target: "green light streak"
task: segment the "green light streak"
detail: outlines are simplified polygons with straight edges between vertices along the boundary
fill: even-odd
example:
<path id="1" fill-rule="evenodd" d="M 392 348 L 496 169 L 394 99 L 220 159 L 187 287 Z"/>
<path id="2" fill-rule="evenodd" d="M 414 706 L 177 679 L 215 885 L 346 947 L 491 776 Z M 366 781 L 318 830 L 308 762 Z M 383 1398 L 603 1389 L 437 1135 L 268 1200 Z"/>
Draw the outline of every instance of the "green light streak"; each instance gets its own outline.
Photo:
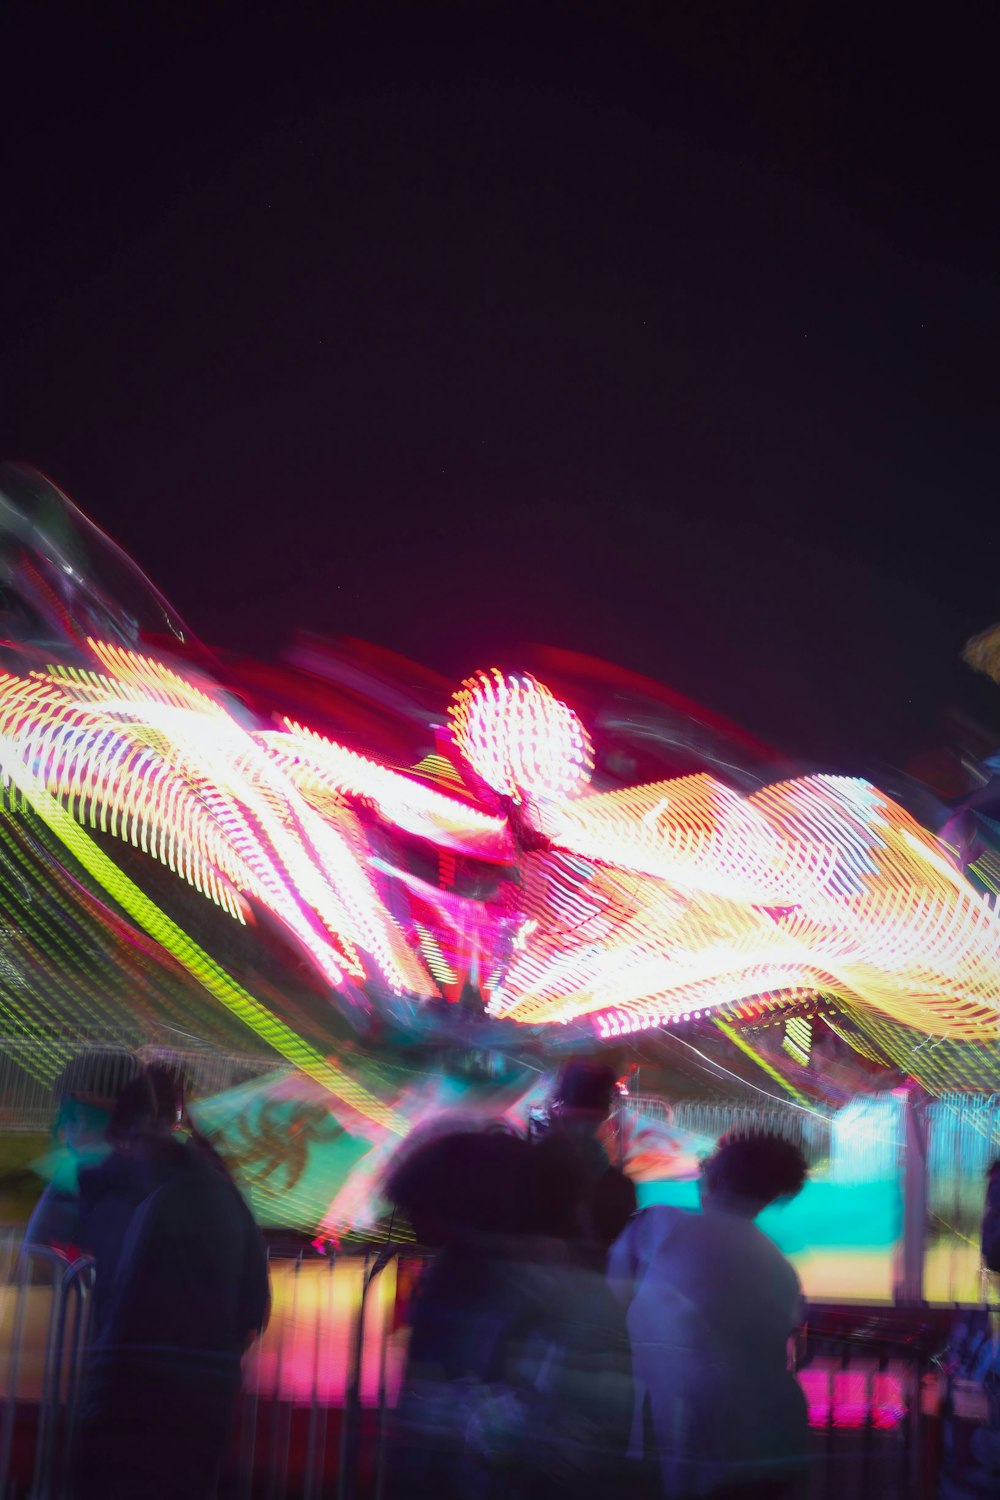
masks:
<path id="1" fill-rule="evenodd" d="M 785 1090 L 792 1098 L 805 1107 L 811 1107 L 809 1100 L 789 1083 L 776 1068 L 761 1055 L 731 1026 L 719 1017 L 713 1017 L 713 1023 L 732 1043 Z"/>
<path id="2" fill-rule="evenodd" d="M 127 914 L 178 961 L 217 1000 L 280 1055 L 360 1113 L 402 1136 L 409 1127 L 403 1119 L 311 1046 L 240 985 L 126 875 L 44 787 L 16 755 L 2 755 L 2 768 L 40 819 Z"/>

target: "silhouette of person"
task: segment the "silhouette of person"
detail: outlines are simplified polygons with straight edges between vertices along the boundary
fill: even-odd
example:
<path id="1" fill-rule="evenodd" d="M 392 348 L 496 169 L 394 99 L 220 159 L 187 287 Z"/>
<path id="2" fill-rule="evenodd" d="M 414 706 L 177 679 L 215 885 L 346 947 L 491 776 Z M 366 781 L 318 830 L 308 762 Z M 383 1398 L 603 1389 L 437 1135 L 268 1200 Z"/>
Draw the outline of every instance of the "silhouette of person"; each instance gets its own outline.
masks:
<path id="1" fill-rule="evenodd" d="M 557 1231 L 575 1220 L 576 1204 L 565 1199 L 553 1207 L 552 1182 L 537 1148 L 508 1133 L 463 1131 L 423 1143 L 390 1174 L 388 1197 L 406 1212 L 420 1241 L 438 1249 L 417 1296 L 395 1445 L 394 1488 L 395 1500 L 432 1494 L 439 1500 L 532 1500 L 565 1494 L 581 1500 L 613 1491 L 624 1458 L 632 1402 L 627 1340 L 623 1316 L 601 1275 L 580 1262 Z"/>
<path id="2" fill-rule="evenodd" d="M 753 1221 L 766 1205 L 799 1192 L 808 1172 L 801 1152 L 789 1141 L 760 1133 L 724 1137 L 702 1170 L 700 1214 L 663 1206 L 638 1213 L 611 1251 L 609 1273 L 627 1304 L 636 1399 L 630 1456 L 646 1462 L 664 1497 L 779 1497 L 796 1483 L 804 1458 L 807 1433 L 806 1404 L 788 1361 L 788 1340 L 802 1319 L 799 1281 L 792 1266 Z"/>
<path id="3" fill-rule="evenodd" d="M 556 1088 L 550 1129 L 538 1144 L 544 1153 L 560 1150 L 568 1161 L 570 1147 L 586 1180 L 580 1192 L 579 1234 L 598 1253 L 605 1254 L 637 1209 L 636 1188 L 618 1164 L 612 1162 L 604 1141 L 618 1089 L 613 1068 L 593 1062 L 577 1060 L 563 1067 Z"/>
<path id="4" fill-rule="evenodd" d="M 197 1138 L 182 1138 L 183 1082 L 170 1069 L 151 1067 L 125 1088 L 115 1107 L 108 1131 L 113 1148 L 107 1159 L 80 1177 L 82 1240 L 96 1260 L 94 1335 L 87 1356 L 74 1467 L 78 1500 L 122 1500 L 126 1497 L 186 1496 L 203 1500 L 215 1494 L 240 1386 L 242 1355 L 265 1321 L 269 1305 L 266 1252 L 252 1216 L 218 1157 Z"/>
<path id="5" fill-rule="evenodd" d="M 52 1130 L 57 1149 L 55 1174 L 42 1193 L 29 1220 L 24 1236 L 26 1245 L 43 1245 L 59 1249 L 75 1260 L 81 1249 L 79 1171 L 100 1161 L 108 1154 L 107 1131 L 116 1100 L 126 1085 L 138 1076 L 142 1064 L 126 1049 L 96 1048 L 84 1051 L 66 1066 L 55 1085 L 56 1114 Z"/>

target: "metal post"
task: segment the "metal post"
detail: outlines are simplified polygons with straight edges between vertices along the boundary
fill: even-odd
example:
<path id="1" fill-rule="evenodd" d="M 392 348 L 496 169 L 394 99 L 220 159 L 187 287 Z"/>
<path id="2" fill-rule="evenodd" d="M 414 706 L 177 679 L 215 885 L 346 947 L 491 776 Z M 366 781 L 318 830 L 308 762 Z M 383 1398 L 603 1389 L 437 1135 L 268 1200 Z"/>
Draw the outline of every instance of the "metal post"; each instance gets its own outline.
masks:
<path id="1" fill-rule="evenodd" d="M 238 1488 L 242 1500 L 249 1500 L 253 1487 L 257 1426 L 259 1412 L 261 1375 L 259 1361 L 260 1342 L 266 1330 L 262 1327 L 258 1329 L 257 1362 L 252 1388 L 245 1393 L 241 1408 L 241 1417 Z M 268 1278 L 273 1292 L 272 1262 L 269 1251 L 267 1257 Z"/>
<path id="2" fill-rule="evenodd" d="M 380 1310 L 379 1351 L 378 1416 L 376 1440 L 375 1479 L 374 1500 L 383 1500 L 386 1476 L 388 1411 L 388 1366 L 389 1340 L 392 1329 L 392 1319 L 396 1296 L 393 1292 L 393 1299 L 387 1309 L 385 1296 Z M 398 1260 L 396 1271 L 398 1275 Z"/>
<path id="3" fill-rule="evenodd" d="M 292 1371 L 288 1403 L 283 1403 L 279 1392 L 279 1410 L 283 1412 L 282 1434 L 280 1494 L 283 1498 L 287 1491 L 289 1461 L 295 1405 L 294 1380 L 294 1342 L 299 1326 L 299 1308 L 303 1260 L 303 1254 L 300 1250 L 296 1258 L 293 1276 L 293 1290 L 291 1314 L 292 1338 Z"/>
<path id="4" fill-rule="evenodd" d="M 71 1293 L 74 1297 L 75 1316 L 70 1337 L 65 1404 L 63 1439 L 61 1500 L 68 1500 L 82 1371 L 90 1335 L 93 1312 L 93 1290 L 95 1278 L 95 1265 L 92 1259 L 88 1258 L 75 1263 L 65 1275 L 62 1289 L 64 1301 Z"/>
<path id="5" fill-rule="evenodd" d="M 291 1323 L 291 1331 L 294 1338 L 299 1276 L 301 1271 L 302 1255 L 299 1251 L 294 1267 L 292 1285 L 292 1311 L 281 1318 L 276 1363 L 275 1388 L 272 1406 L 271 1437 L 268 1494 L 271 1500 L 281 1500 L 287 1484 L 287 1468 L 289 1441 L 289 1433 L 284 1430 L 284 1415 L 282 1394 L 285 1366 L 285 1352 L 286 1324 Z M 291 1417 L 289 1408 L 288 1420 L 290 1424 Z"/>
<path id="6" fill-rule="evenodd" d="M 914 1305 L 923 1301 L 924 1262 L 928 1211 L 928 1134 L 927 1097 L 919 1085 L 911 1082 L 893 1092 L 901 1103 L 902 1115 L 900 1135 L 903 1154 L 903 1232 L 898 1254 L 894 1298 L 897 1305 Z"/>
<path id="7" fill-rule="evenodd" d="M 357 1472 L 360 1440 L 362 1368 L 364 1350 L 366 1306 L 374 1257 L 365 1252 L 362 1262 L 362 1279 L 361 1292 L 350 1344 L 350 1360 L 342 1420 L 341 1466 L 338 1484 L 338 1500 L 352 1500 L 356 1490 Z"/>
<path id="8" fill-rule="evenodd" d="M 337 1256 L 332 1250 L 321 1277 L 327 1283 L 316 1299 L 312 1394 L 308 1430 L 304 1500 L 318 1500 L 322 1494 L 325 1463 L 327 1430 L 327 1415 L 331 1394 L 328 1387 L 324 1389 L 321 1382 L 322 1349 L 329 1347 L 334 1322 L 333 1279 Z M 323 1314 L 324 1306 L 326 1311 L 325 1327 Z"/>
<path id="9" fill-rule="evenodd" d="M 58 1418 L 59 1372 L 63 1334 L 64 1313 L 63 1278 L 69 1264 L 67 1257 L 54 1248 L 38 1245 L 23 1247 L 21 1287 L 27 1301 L 27 1270 L 35 1259 L 46 1265 L 51 1279 L 51 1297 L 41 1389 L 32 1495 L 46 1494 L 53 1453 L 54 1428 Z"/>
<path id="10" fill-rule="evenodd" d="M 61 1252 L 42 1246 L 22 1245 L 16 1261 L 15 1300 L 8 1370 L 8 1386 L 0 1427 L 0 1496 L 7 1493 L 12 1455 L 26 1311 L 33 1268 L 37 1261 L 48 1269 L 51 1297 L 46 1342 L 46 1357 L 42 1375 L 38 1431 L 36 1441 L 34 1478 L 32 1489 L 36 1491 L 50 1445 L 47 1434 L 55 1417 L 55 1407 L 50 1389 L 53 1376 L 53 1345 L 61 1336 L 62 1302 L 61 1291 L 63 1270 L 68 1262 Z"/>
<path id="11" fill-rule="evenodd" d="M 52 1476 L 58 1433 L 69 1281 L 73 1267 L 68 1265 L 54 1286 L 43 1373 L 33 1490 L 34 1496 L 49 1496 L 52 1484 Z"/>
<path id="12" fill-rule="evenodd" d="M 15 1423 L 21 1351 L 27 1296 L 27 1271 L 30 1263 L 22 1253 L 15 1262 L 15 1302 L 10 1349 L 7 1368 L 7 1390 L 0 1428 L 0 1495 L 7 1495 Z"/>

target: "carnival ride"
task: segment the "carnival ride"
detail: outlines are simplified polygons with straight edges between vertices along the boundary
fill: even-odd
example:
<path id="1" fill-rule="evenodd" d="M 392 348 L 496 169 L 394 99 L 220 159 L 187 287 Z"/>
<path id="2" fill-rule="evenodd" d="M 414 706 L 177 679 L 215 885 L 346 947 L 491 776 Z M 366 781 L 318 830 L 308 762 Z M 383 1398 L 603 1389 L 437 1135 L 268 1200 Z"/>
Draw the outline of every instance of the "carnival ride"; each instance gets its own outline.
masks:
<path id="1" fill-rule="evenodd" d="M 49 1084 L 81 1042 L 256 1054 L 286 1071 L 249 1090 L 245 1119 L 213 1106 L 234 1154 L 256 1159 L 257 1190 L 292 1203 L 314 1146 L 339 1130 L 341 1175 L 305 1197 L 297 1221 L 334 1232 L 353 1221 L 390 1144 L 452 1098 L 452 1083 L 426 1080 L 443 1055 L 478 1058 L 463 1088 L 517 1117 L 529 1105 L 553 1054 L 606 1047 L 672 1079 L 666 1091 L 755 1092 L 825 1108 L 909 1074 L 931 1092 L 995 1089 L 1000 993 L 1000 919 L 945 842 L 869 781 L 829 775 L 795 775 L 777 753 L 656 685 L 567 653 L 536 653 L 531 669 L 475 671 L 454 692 L 434 674 L 374 648 L 307 643 L 294 663 L 266 667 L 206 649 L 134 564 L 45 479 L 16 469 L 0 481 L 0 881 L 5 909 L 0 969 L 0 1031 L 29 1042 L 17 1064 Z M 279 1134 L 301 1169 L 267 1164 Z"/>

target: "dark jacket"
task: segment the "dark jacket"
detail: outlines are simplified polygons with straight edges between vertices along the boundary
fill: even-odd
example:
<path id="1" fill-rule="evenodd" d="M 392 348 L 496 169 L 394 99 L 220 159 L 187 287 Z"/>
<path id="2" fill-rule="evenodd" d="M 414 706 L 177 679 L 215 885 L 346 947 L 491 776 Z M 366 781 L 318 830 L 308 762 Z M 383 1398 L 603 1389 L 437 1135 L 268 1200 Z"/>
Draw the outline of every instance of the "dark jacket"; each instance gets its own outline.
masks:
<path id="1" fill-rule="evenodd" d="M 157 1395 L 170 1391 L 168 1405 L 218 1397 L 224 1405 L 239 1387 L 241 1355 L 265 1320 L 268 1307 L 267 1258 L 258 1228 L 233 1182 L 197 1146 L 174 1137 L 151 1136 L 137 1140 L 128 1151 L 115 1150 L 101 1165 L 79 1175 L 83 1246 L 96 1258 L 95 1329 L 88 1365 L 87 1398 L 91 1409 L 108 1401 L 155 1410 Z"/>
<path id="2" fill-rule="evenodd" d="M 625 1320 L 602 1275 L 579 1263 L 557 1241 L 524 1241 L 442 1251 L 429 1269 L 416 1303 L 406 1376 L 397 1421 L 393 1500 L 432 1495 L 442 1500 L 550 1500 L 562 1495 L 584 1500 L 616 1493 L 626 1448 L 633 1396 Z"/>
<path id="3" fill-rule="evenodd" d="M 579 1199 L 576 1211 L 585 1240 L 604 1256 L 622 1232 L 638 1206 L 635 1186 L 620 1167 L 611 1162 L 598 1134 L 598 1125 L 588 1118 L 580 1122 L 558 1117 L 548 1134 L 537 1147 L 539 1153 L 552 1152 L 556 1162 L 561 1154 L 564 1158 L 563 1179 L 571 1196 Z M 559 1175 L 554 1167 L 553 1179 Z"/>

